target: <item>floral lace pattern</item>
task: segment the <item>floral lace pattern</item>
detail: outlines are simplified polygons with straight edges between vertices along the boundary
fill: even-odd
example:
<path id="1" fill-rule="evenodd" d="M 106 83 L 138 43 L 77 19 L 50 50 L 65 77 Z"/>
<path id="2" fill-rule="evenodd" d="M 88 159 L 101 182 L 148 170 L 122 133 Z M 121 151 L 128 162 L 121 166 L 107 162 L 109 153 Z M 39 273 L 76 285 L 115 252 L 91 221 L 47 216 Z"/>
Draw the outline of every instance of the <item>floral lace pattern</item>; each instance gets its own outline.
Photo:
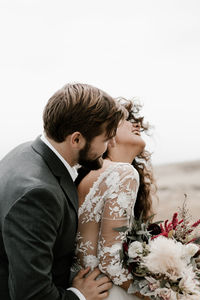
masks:
<path id="1" fill-rule="evenodd" d="M 116 285 L 120 285 L 127 280 L 132 279 L 132 275 L 128 273 L 128 270 L 124 269 L 121 264 L 119 254 L 126 232 L 119 232 L 114 230 L 113 228 L 124 226 L 130 226 L 130 218 L 133 213 L 133 210 L 137 194 L 139 183 L 139 177 L 137 171 L 129 163 L 112 163 L 98 178 L 91 188 L 79 210 L 79 225 L 77 237 L 77 246 L 76 253 L 78 260 L 82 267 L 90 266 L 93 268 L 98 266 L 101 271 L 109 276 Z"/>

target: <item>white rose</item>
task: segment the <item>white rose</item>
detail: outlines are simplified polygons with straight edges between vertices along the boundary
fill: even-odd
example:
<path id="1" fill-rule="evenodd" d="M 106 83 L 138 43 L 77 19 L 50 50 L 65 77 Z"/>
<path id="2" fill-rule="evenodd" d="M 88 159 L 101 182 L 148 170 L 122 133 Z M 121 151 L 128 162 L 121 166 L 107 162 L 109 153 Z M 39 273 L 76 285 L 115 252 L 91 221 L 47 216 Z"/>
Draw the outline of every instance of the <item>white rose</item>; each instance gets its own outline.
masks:
<path id="1" fill-rule="evenodd" d="M 128 254 L 130 258 L 136 258 L 136 257 L 141 255 L 143 252 L 143 247 L 141 243 L 137 241 L 132 242 L 129 246 L 128 250 Z"/>

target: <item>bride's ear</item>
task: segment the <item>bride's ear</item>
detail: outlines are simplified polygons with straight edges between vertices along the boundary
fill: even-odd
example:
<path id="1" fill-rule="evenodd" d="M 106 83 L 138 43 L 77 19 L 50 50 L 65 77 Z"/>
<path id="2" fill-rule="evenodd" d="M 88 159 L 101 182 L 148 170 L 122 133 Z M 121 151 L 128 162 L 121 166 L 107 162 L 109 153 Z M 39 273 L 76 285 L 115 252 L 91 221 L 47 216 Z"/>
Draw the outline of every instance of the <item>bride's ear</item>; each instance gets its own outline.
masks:
<path id="1" fill-rule="evenodd" d="M 82 134 L 79 132 L 75 132 L 71 134 L 71 140 L 70 138 L 71 146 L 74 148 L 78 150 L 82 149 L 85 145 L 86 141 Z"/>
<path id="2" fill-rule="evenodd" d="M 112 148 L 116 146 L 116 140 L 114 136 L 109 142 L 108 145 L 108 149 Z"/>

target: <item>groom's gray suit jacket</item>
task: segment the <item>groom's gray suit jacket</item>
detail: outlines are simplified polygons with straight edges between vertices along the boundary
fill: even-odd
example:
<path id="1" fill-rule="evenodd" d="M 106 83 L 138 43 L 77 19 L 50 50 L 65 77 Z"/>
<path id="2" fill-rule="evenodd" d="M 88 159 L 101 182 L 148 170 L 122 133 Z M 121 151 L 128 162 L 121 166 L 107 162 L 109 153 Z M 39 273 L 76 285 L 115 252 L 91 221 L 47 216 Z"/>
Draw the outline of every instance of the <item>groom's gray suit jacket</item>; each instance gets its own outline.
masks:
<path id="1" fill-rule="evenodd" d="M 71 299 L 76 300 L 79 298 L 70 291 L 65 291 L 69 284 L 69 278 L 70 268 L 74 252 L 74 245 L 77 227 L 77 220 L 78 200 L 75 186 L 66 168 L 56 155 L 38 138 L 32 143 L 26 143 L 19 146 L 10 152 L 0 163 L 0 300 L 64 300 Z"/>

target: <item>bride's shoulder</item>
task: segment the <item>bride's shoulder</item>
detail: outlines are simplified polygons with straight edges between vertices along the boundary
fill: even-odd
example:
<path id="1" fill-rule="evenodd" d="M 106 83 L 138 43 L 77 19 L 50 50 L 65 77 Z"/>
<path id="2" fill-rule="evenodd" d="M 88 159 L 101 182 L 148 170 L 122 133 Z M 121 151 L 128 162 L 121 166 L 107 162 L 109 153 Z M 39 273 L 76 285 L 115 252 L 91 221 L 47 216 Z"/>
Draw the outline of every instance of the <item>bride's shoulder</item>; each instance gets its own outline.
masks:
<path id="1" fill-rule="evenodd" d="M 105 160 L 104 161 L 102 168 L 97 170 L 90 171 L 83 179 L 79 185 L 78 188 L 79 196 L 80 194 L 84 196 L 88 194 L 90 190 L 99 187 L 100 184 L 106 182 L 104 181 L 109 182 L 110 177 L 114 178 L 115 184 L 118 179 L 120 181 L 121 178 L 126 177 L 136 178 L 138 177 L 138 173 L 136 169 L 129 163 L 120 162 L 116 162 Z"/>
<path id="2" fill-rule="evenodd" d="M 129 174 L 130 175 L 134 176 L 138 176 L 138 172 L 137 171 L 132 164 L 124 162 L 112 162 L 112 167 L 110 169 L 111 174 L 113 171 L 118 173 L 123 176 L 125 176 Z"/>
<path id="3" fill-rule="evenodd" d="M 100 187 L 100 185 L 105 184 L 108 186 L 112 186 L 113 185 L 122 183 L 123 185 L 123 180 L 127 180 L 127 179 L 139 181 L 139 175 L 136 169 L 130 163 L 120 162 L 119 162 L 108 161 L 104 162 L 103 168 L 96 172 L 95 171 L 91 172 L 91 187 L 93 186 Z"/>
<path id="4" fill-rule="evenodd" d="M 104 178 L 108 171 L 110 167 L 110 164 L 106 164 L 108 163 L 104 161 L 102 168 L 101 168 L 97 170 L 91 170 L 82 180 L 78 186 L 79 197 L 81 193 L 81 195 L 87 195 L 93 186 L 98 184 L 101 180 L 102 182 L 102 178 Z"/>
<path id="5" fill-rule="evenodd" d="M 123 174 L 130 174 L 137 173 L 137 171 L 130 163 L 120 162 L 116 162 L 104 159 L 103 167 L 100 169 L 95 171 L 91 171 L 88 177 L 88 179 L 94 182 L 98 180 L 101 181 L 105 178 L 107 178 L 109 175 L 114 173 L 115 175 L 116 173 Z"/>
<path id="6" fill-rule="evenodd" d="M 104 160 L 102 168 L 101 168 L 97 170 L 92 170 L 84 177 L 78 187 L 82 189 L 83 186 L 86 186 L 87 188 L 91 188 L 96 181 L 99 180 L 103 177 L 114 167 L 115 163 L 110 161 Z"/>
<path id="7" fill-rule="evenodd" d="M 117 162 L 106 160 L 105 159 L 102 168 L 98 170 L 92 171 L 86 176 L 84 184 L 86 184 L 90 186 L 90 187 L 97 181 L 100 183 L 110 175 L 114 175 L 119 174 L 120 176 L 124 176 L 128 175 L 137 176 L 138 174 L 137 170 L 129 163 L 121 162 Z"/>

